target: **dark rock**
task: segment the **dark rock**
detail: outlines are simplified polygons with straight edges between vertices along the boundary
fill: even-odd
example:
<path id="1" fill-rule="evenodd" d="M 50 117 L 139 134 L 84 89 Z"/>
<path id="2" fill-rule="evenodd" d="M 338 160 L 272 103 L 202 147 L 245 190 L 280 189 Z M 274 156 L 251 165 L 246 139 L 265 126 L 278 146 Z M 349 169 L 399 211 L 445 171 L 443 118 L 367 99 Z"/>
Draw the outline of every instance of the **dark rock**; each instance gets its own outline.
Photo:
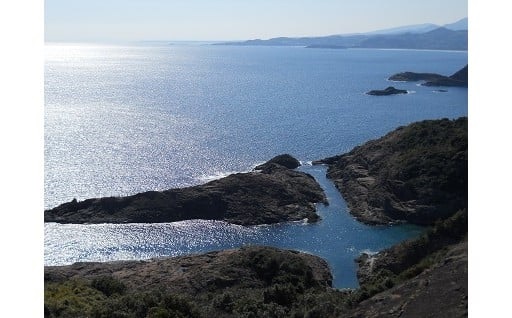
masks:
<path id="1" fill-rule="evenodd" d="M 390 86 L 383 90 L 373 90 L 366 93 L 366 94 L 370 95 L 379 96 L 383 96 L 399 94 L 407 94 L 407 90 L 403 90 L 394 88 L 395 87 Z"/>
<path id="2" fill-rule="evenodd" d="M 419 274 L 389 289 L 379 293 L 370 298 L 359 303 L 351 312 L 346 314 L 345 317 L 441 317 L 449 318 L 454 317 L 467 317 L 468 303 L 468 262 L 467 241 L 445 247 L 446 251 L 441 259 Z M 445 260 L 452 260 L 446 263 Z"/>
<path id="3" fill-rule="evenodd" d="M 289 154 L 283 154 L 275 157 L 271 159 L 265 163 L 256 167 L 255 166 L 255 170 L 263 170 L 270 167 L 274 164 L 276 164 L 280 165 L 289 169 L 294 169 L 300 166 L 300 162 Z"/>
<path id="4" fill-rule="evenodd" d="M 468 65 L 465 66 L 465 67 L 455 73 L 450 76 L 451 79 L 463 82 L 468 82 Z"/>
<path id="5" fill-rule="evenodd" d="M 358 259 L 358 277 L 362 290 L 370 291 L 372 297 L 358 304 L 356 308 L 350 317 L 380 317 L 394 308 L 399 308 L 395 315 L 409 317 L 424 317 L 428 316 L 443 317 L 464 317 L 467 310 L 468 255 L 467 244 L 468 218 L 467 210 L 460 210 L 447 220 L 438 223 L 434 227 L 418 238 L 406 241 L 373 255 L 362 254 Z"/>
<path id="6" fill-rule="evenodd" d="M 445 76 L 433 73 L 425 73 L 405 72 L 401 72 L 403 73 L 399 73 L 395 74 L 388 78 L 388 80 L 395 81 L 400 81 L 405 82 L 414 81 L 412 82 L 419 81 L 430 81 L 437 80 L 443 78 L 445 78 Z"/>
<path id="7" fill-rule="evenodd" d="M 350 212 L 360 221 L 370 224 L 384 224 L 399 221 L 406 221 L 418 224 L 433 224 L 437 219 L 450 217 L 455 211 L 467 207 L 467 183 L 468 177 L 467 146 L 467 118 L 435 120 L 414 123 L 406 127 L 401 127 L 381 138 L 366 143 L 345 154 L 314 162 L 328 165 L 328 177 L 332 179 L 347 202 Z"/>
<path id="8" fill-rule="evenodd" d="M 326 197 L 318 183 L 308 174 L 286 168 L 293 163 L 288 156 L 278 157 L 275 162 L 267 163 L 266 169 L 260 172 L 238 173 L 201 185 L 186 188 L 147 192 L 125 197 L 109 197 L 90 199 L 79 202 L 75 200 L 45 211 L 44 222 L 73 223 L 154 223 L 196 219 L 223 220 L 232 223 L 246 225 L 268 224 L 306 219 L 311 222 L 318 220 L 315 203 L 326 202 Z"/>

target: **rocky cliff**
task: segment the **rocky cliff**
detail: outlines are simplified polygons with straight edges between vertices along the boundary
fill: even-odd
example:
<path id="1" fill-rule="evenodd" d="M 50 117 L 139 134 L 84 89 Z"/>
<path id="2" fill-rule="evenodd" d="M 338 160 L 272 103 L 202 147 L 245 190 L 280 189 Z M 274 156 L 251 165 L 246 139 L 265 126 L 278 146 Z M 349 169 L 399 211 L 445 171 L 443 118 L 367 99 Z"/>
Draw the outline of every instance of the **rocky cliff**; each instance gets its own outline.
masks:
<path id="1" fill-rule="evenodd" d="M 399 128 L 379 139 L 370 141 L 345 154 L 328 158 L 314 162 L 328 165 L 328 177 L 333 180 L 347 202 L 350 211 L 358 220 L 370 224 L 384 224 L 400 221 L 406 221 L 418 224 L 432 224 L 438 219 L 447 218 L 460 209 L 467 207 L 468 154 L 467 133 L 467 118 L 460 118 L 456 120 L 427 120 Z"/>
<path id="2" fill-rule="evenodd" d="M 359 301 L 349 316 L 358 317 L 468 317 L 468 251 L 467 247 L 468 217 L 467 209 L 459 211 L 446 220 L 437 222 L 435 226 L 420 237 L 416 239 L 409 240 L 373 255 L 364 254 L 357 260 L 359 265 L 358 276 L 361 286 L 355 293 Z"/>

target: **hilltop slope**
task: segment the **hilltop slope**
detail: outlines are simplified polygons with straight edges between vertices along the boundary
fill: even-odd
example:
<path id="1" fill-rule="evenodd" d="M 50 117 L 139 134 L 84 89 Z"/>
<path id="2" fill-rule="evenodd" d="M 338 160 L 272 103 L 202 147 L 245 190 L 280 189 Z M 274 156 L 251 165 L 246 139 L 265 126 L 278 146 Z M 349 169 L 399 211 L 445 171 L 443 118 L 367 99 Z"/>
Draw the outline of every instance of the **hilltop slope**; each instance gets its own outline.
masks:
<path id="1" fill-rule="evenodd" d="M 428 120 L 401 127 L 376 140 L 373 140 L 355 148 L 348 153 L 316 161 L 328 165 L 328 177 L 333 180 L 348 204 L 350 211 L 359 221 L 371 224 L 385 224 L 397 221 L 406 221 L 418 224 L 433 224 L 438 218 L 447 218 L 460 209 L 467 207 L 467 176 L 468 163 L 467 118 L 460 118 L 456 120 Z"/>

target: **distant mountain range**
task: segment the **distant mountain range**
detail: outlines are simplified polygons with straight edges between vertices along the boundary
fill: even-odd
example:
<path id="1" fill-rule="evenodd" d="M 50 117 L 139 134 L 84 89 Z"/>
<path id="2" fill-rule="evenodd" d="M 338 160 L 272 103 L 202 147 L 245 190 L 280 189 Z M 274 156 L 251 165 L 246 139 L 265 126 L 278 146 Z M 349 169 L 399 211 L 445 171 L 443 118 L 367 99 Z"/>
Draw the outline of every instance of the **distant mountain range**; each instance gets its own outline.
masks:
<path id="1" fill-rule="evenodd" d="M 310 48 L 331 48 L 335 49 L 348 48 L 377 48 L 400 49 L 423 49 L 446 50 L 468 50 L 468 18 L 464 18 L 453 23 L 442 26 L 428 23 L 422 24 L 405 26 L 359 34 L 332 35 L 328 36 L 312 37 L 300 37 L 296 38 L 286 37 L 273 38 L 266 40 L 257 39 L 239 42 L 231 42 L 217 43 L 217 45 L 260 46 L 302 46 Z"/>

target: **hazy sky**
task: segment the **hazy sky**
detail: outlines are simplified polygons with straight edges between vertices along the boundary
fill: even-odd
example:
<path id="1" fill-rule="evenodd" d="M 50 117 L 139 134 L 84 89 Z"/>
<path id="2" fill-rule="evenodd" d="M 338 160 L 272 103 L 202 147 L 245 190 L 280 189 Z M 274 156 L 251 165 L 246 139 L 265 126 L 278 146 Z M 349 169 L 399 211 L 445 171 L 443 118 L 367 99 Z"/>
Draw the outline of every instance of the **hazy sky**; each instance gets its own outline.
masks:
<path id="1" fill-rule="evenodd" d="M 45 0 L 45 41 L 126 41 L 149 40 L 239 40 L 259 38 L 263 39 L 280 36 L 294 36 L 325 35 L 364 32 L 406 25 L 424 23 L 447 24 L 467 16 L 467 0 L 268 0 L 79 0 Z"/>

